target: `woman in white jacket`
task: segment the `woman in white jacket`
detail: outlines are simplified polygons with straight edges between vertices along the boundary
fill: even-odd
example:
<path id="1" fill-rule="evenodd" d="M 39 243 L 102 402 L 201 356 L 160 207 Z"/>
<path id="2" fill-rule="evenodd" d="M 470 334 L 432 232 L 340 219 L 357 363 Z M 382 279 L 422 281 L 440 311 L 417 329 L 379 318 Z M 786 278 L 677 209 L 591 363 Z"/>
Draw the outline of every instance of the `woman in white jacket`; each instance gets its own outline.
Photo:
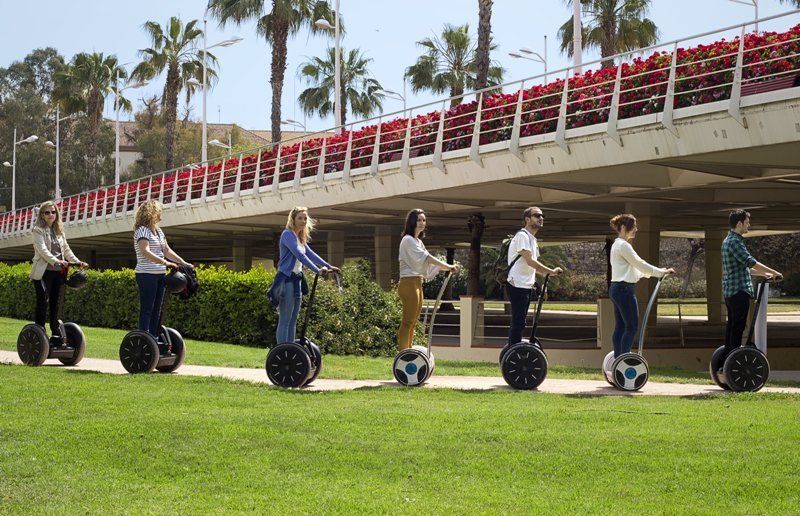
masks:
<path id="1" fill-rule="evenodd" d="M 65 280 L 65 269 L 69 262 L 79 263 L 81 267 L 87 267 L 86 263 L 79 260 L 70 248 L 64 233 L 59 211 L 54 201 L 46 201 L 40 205 L 32 233 L 34 252 L 30 275 L 36 294 L 35 323 L 44 328 L 49 304 L 49 322 L 51 330 L 51 341 L 61 343 L 58 320 L 62 318 L 62 305 Z"/>
<path id="2" fill-rule="evenodd" d="M 631 246 L 630 242 L 635 236 L 638 229 L 635 216 L 628 214 L 620 214 L 610 219 L 610 226 L 618 232 L 618 237 L 613 244 L 610 251 L 611 277 L 611 283 L 609 287 L 609 295 L 614 305 L 615 319 L 615 327 L 612 337 L 614 357 L 630 352 L 638 326 L 638 305 L 635 293 L 635 285 L 641 277 L 660 277 L 675 271 L 654 266 L 641 259 Z"/>

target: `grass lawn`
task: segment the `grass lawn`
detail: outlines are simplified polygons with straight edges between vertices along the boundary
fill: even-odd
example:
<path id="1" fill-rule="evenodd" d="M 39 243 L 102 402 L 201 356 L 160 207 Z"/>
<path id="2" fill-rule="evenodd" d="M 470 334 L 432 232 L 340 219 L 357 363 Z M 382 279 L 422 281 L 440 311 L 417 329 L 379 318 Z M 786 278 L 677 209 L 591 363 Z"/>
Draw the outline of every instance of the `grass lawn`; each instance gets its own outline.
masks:
<path id="1" fill-rule="evenodd" d="M 261 385 L 215 379 L 156 375 L 116 376 L 43 367 L 0 366 L 0 513 L 216 513 L 251 512 L 275 514 L 348 513 L 496 514 L 501 513 L 622 513 L 791 514 L 800 506 L 800 417 L 800 396 L 761 393 L 689 399 L 658 397 L 574 397 L 524 392 L 462 392 L 447 390 L 381 388 L 321 393 L 283 391 Z"/>
<path id="2" fill-rule="evenodd" d="M 187 339 L 187 364 L 229 367 L 263 368 L 266 357 L 266 349 L 255 348 L 215 342 L 209 342 Z M 391 367 L 392 357 L 341 356 L 328 354 L 324 356 L 321 378 L 366 380 L 371 379 L 392 379 Z M 118 359 L 119 344 L 126 332 L 121 330 L 89 327 L 82 327 L 88 341 L 86 357 L 97 358 Z M 501 376 L 498 365 L 490 362 L 437 360 L 435 375 L 476 376 Z M 659 382 L 709 384 L 713 383 L 705 371 L 694 371 L 664 366 L 653 366 L 650 371 L 650 380 Z M 26 321 L 0 317 L 0 350 L 16 351 L 17 336 Z M 598 365 L 598 369 L 552 365 L 548 372 L 548 377 L 599 380 L 604 380 Z M 781 382 L 770 380 L 767 385 L 800 386 L 800 382 L 785 381 Z"/>

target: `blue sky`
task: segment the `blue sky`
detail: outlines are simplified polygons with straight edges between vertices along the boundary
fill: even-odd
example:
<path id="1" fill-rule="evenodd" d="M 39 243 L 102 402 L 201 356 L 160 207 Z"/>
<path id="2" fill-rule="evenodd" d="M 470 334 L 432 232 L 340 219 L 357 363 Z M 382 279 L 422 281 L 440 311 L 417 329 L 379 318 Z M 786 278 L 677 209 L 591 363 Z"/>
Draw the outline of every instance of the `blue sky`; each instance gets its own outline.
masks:
<path id="1" fill-rule="evenodd" d="M 0 0 L 4 21 L 0 60 L 2 67 L 22 58 L 35 47 L 53 46 L 68 58 L 81 51 L 99 51 L 116 54 L 122 63 L 138 60 L 137 51 L 149 45 L 141 26 L 148 19 L 164 24 L 174 14 L 184 19 L 203 18 L 204 0 L 137 0 L 133 1 L 85 0 L 30 2 Z M 348 29 L 342 46 L 362 48 L 372 60 L 372 73 L 386 89 L 402 91 L 403 70 L 414 62 L 420 51 L 414 42 L 438 32 L 444 23 L 469 23 L 473 31 L 477 25 L 477 0 L 406 0 L 402 2 L 377 0 L 341 0 L 341 11 Z M 253 25 L 220 29 L 214 21 L 209 22 L 209 44 L 238 33 L 246 40 L 229 48 L 215 49 L 221 64 L 219 84 L 209 92 L 209 121 L 234 122 L 247 129 L 269 129 L 271 93 L 269 82 L 270 52 L 265 42 L 257 37 Z M 493 12 L 493 37 L 499 48 L 492 56 L 505 68 L 507 81 L 526 78 L 543 72 L 540 64 L 511 58 L 506 54 L 524 46 L 542 52 L 544 35 L 548 35 L 550 70 L 565 67 L 570 61 L 557 50 L 556 30 L 571 14 L 563 0 L 495 0 Z M 650 16 L 660 28 L 662 42 L 708 31 L 753 19 L 753 8 L 726 0 L 654 0 Z M 310 56 L 321 55 L 331 40 L 302 34 L 289 41 L 288 65 L 282 103 L 284 118 L 304 119 L 294 100 L 304 86 L 296 77 L 298 66 Z M 760 0 L 761 17 L 788 11 L 790 7 L 775 0 Z M 164 83 L 162 78 L 145 88 L 133 92 L 134 100 L 146 95 L 160 93 Z M 783 29 L 800 21 L 800 15 L 765 24 L 762 29 Z M 308 129 L 322 130 L 333 125 L 332 119 L 308 118 Z M 437 99 L 431 94 L 411 94 L 409 89 L 409 107 Z M 402 101 L 386 99 L 384 107 L 387 112 L 402 109 Z M 194 118 L 200 117 L 200 96 L 192 101 Z M 587 52 L 584 61 L 598 58 L 597 52 Z"/>

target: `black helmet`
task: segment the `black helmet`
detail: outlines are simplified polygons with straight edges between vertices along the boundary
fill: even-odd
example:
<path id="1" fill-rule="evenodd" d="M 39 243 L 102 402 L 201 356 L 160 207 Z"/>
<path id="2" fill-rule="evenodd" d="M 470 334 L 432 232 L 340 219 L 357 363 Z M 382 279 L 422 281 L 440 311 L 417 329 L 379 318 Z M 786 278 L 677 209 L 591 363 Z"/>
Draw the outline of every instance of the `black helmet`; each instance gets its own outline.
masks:
<path id="1" fill-rule="evenodd" d="M 83 288 L 86 284 L 88 279 L 88 274 L 83 270 L 79 269 L 71 273 L 67 278 L 65 282 L 67 286 L 72 288 L 77 289 Z"/>
<path id="2" fill-rule="evenodd" d="M 188 284 L 186 276 L 182 272 L 173 270 L 166 275 L 166 290 L 173 294 L 177 294 L 185 290 Z"/>

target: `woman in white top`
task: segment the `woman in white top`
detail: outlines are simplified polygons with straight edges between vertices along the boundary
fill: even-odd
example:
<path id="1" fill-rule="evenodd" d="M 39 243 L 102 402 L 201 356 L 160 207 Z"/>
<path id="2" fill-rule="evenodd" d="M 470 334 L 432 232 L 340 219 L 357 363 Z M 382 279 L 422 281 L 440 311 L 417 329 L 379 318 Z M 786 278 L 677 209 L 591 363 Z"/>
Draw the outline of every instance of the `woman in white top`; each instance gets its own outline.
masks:
<path id="1" fill-rule="evenodd" d="M 423 300 L 422 283 L 424 278 L 432 278 L 439 270 L 452 271 L 457 271 L 459 266 L 448 264 L 432 256 L 426 249 L 422 241 L 426 225 L 426 217 L 423 209 L 413 209 L 407 214 L 401 242 L 399 248 L 399 269 L 400 279 L 398 285 L 398 292 L 403 308 L 401 325 L 398 331 L 398 350 L 406 349 L 412 346 L 415 326 L 421 313 Z"/>
<path id="2" fill-rule="evenodd" d="M 141 204 L 135 214 L 134 240 L 137 263 L 135 270 L 140 302 L 140 310 L 138 326 L 139 330 L 148 332 L 156 338 L 160 332 L 162 303 L 165 289 L 166 268 L 178 269 L 178 264 L 191 266 L 169 247 L 165 236 L 159 225 L 162 218 L 162 206 L 158 201 L 150 200 Z"/>
<path id="3" fill-rule="evenodd" d="M 61 343 L 58 320 L 62 318 L 62 311 L 64 288 L 66 277 L 64 272 L 69 262 L 79 263 L 81 267 L 87 267 L 86 263 L 79 260 L 72 251 L 65 236 L 57 205 L 52 201 L 46 201 L 40 205 L 32 233 L 34 252 L 30 275 L 36 294 L 35 323 L 44 328 L 49 305 L 49 322 L 51 330 L 51 342 Z"/>
<path id="4" fill-rule="evenodd" d="M 610 224 L 618 233 L 618 237 L 613 244 L 610 251 L 611 277 L 611 283 L 609 287 L 609 295 L 614 305 L 615 319 L 615 327 L 612 338 L 615 359 L 622 354 L 630 352 L 638 326 L 638 306 L 635 294 L 635 285 L 641 277 L 661 277 L 668 273 L 673 273 L 674 269 L 664 269 L 651 265 L 639 257 L 629 242 L 634 238 L 638 229 L 635 217 L 630 214 L 620 214 L 610 219 Z"/>

